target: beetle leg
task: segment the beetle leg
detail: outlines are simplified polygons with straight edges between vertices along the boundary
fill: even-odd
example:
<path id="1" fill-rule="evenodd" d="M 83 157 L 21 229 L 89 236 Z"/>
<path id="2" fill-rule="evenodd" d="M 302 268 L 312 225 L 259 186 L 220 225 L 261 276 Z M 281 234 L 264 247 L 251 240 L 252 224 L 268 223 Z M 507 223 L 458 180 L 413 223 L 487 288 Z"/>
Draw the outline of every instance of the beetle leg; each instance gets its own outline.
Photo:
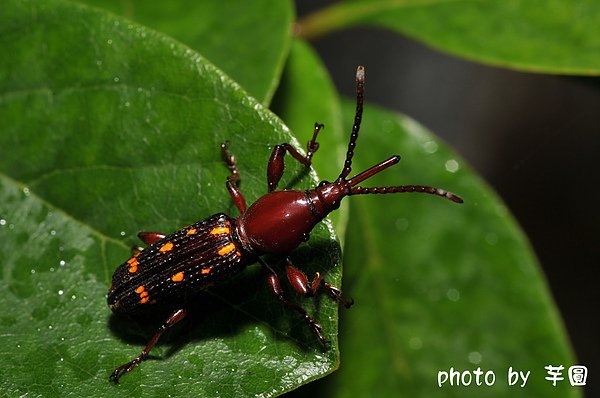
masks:
<path id="1" fill-rule="evenodd" d="M 286 273 L 288 280 L 295 291 L 307 297 L 313 297 L 321 285 L 329 296 L 343 305 L 347 308 L 350 308 L 354 302 L 352 299 L 349 301 L 342 298 L 340 289 L 332 285 L 323 279 L 322 275 L 318 271 L 311 283 L 304 272 L 294 266 L 288 258 L 286 258 L 287 265 L 286 266 Z"/>
<path id="2" fill-rule="evenodd" d="M 182 320 L 187 314 L 187 309 L 179 309 L 174 311 L 159 328 L 151 340 L 144 349 L 139 356 L 138 356 L 131 361 L 120 366 L 113 371 L 109 379 L 118 384 L 120 377 L 134 369 L 135 367 L 148 358 L 149 353 L 165 330 Z"/>
<path id="3" fill-rule="evenodd" d="M 263 265 L 267 271 L 267 283 L 272 293 L 287 307 L 296 311 L 307 323 L 312 332 L 316 335 L 321 344 L 327 345 L 328 341 L 323 334 L 322 327 L 301 307 L 295 303 L 289 300 L 283 295 L 283 291 L 281 288 L 279 278 L 273 269 L 261 259 L 258 261 Z"/>
<path id="4" fill-rule="evenodd" d="M 226 185 L 230 195 L 234 202 L 240 213 L 244 213 L 246 209 L 246 202 L 244 197 L 242 193 L 237 185 L 240 179 L 240 175 L 236 164 L 236 160 L 234 156 L 229 153 L 227 146 L 228 142 L 227 141 L 221 144 L 221 149 L 222 157 L 230 171 L 231 175 L 227 177 Z"/>
<path id="5" fill-rule="evenodd" d="M 157 242 L 166 237 L 166 235 L 162 233 L 158 232 L 139 232 L 138 235 L 139 239 L 143 241 L 146 245 L 151 245 Z"/>
<path id="6" fill-rule="evenodd" d="M 302 155 L 293 147 L 287 143 L 276 145 L 273 149 L 267 168 L 267 173 L 268 191 L 271 192 L 275 190 L 283 174 L 284 168 L 284 157 L 287 151 L 288 153 L 301 163 L 307 167 L 311 165 L 313 155 L 318 150 L 319 144 L 315 141 L 319 132 L 324 126 L 323 124 L 315 123 L 313 134 L 313 136 L 306 146 L 307 150 L 306 155 Z"/>

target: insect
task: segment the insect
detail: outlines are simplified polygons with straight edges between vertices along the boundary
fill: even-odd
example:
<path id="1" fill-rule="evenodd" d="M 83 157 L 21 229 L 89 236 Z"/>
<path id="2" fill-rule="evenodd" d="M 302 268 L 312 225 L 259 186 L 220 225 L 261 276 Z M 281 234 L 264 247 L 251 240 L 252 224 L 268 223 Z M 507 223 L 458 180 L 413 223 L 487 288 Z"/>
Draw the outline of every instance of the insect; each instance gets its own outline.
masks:
<path id="1" fill-rule="evenodd" d="M 299 314 L 319 341 L 326 346 L 327 341 L 321 327 L 302 307 L 285 297 L 278 274 L 261 256 L 265 254 L 288 254 L 309 238 L 311 230 L 331 212 L 338 208 L 342 199 L 347 196 L 369 194 L 385 194 L 411 192 L 434 194 L 457 203 L 464 202 L 459 196 L 445 190 L 428 186 L 412 185 L 377 187 L 363 187 L 359 184 L 400 161 L 400 156 L 395 155 L 350 178 L 353 157 L 362 117 L 365 73 L 363 66 L 358 66 L 356 74 L 356 112 L 343 168 L 338 178 L 333 182 L 323 181 L 314 188 L 307 190 L 275 190 L 284 172 L 284 156 L 288 153 L 307 168 L 311 165 L 312 157 L 319 147 L 316 138 L 324 125 L 315 123 L 313 135 L 307 146 L 305 156 L 287 143 L 274 146 L 267 167 L 268 192 L 248 207 L 238 184 L 240 177 L 235 158 L 229 153 L 226 143 L 221 145 L 222 156 L 230 172 L 225 185 L 240 214 L 236 219 L 221 212 L 167 235 L 157 232 L 141 232 L 137 235 L 149 247 L 141 248 L 115 271 L 108 294 L 108 306 L 116 314 L 131 314 L 161 305 L 169 309 L 170 313 L 139 356 L 115 369 L 109 378 L 117 383 L 122 375 L 129 372 L 146 359 L 164 331 L 183 319 L 187 313 L 186 304 L 192 295 L 232 276 L 251 264 L 258 262 L 264 267 L 268 288 L 281 303 Z M 354 303 L 342 298 L 340 289 L 329 284 L 318 271 L 311 281 L 302 270 L 293 265 L 289 258 L 284 258 L 286 276 L 293 289 L 300 294 L 309 297 L 314 296 L 321 289 L 333 299 L 348 308 Z"/>

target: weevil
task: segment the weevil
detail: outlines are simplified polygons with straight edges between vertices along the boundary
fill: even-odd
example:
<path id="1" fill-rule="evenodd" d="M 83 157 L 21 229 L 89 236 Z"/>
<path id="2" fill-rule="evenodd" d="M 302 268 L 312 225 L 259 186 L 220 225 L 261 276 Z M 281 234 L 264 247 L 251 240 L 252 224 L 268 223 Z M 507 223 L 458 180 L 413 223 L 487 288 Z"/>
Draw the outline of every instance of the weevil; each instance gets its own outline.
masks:
<path id="1" fill-rule="evenodd" d="M 227 190 L 240 214 L 237 218 L 221 213 L 206 218 L 168 235 L 157 232 L 141 232 L 137 235 L 148 247 L 136 247 L 135 254 L 115 270 L 108 294 L 108 306 L 116 314 L 132 314 L 159 304 L 169 309 L 169 314 L 139 356 L 115 369 L 109 378 L 115 382 L 146 359 L 164 331 L 183 319 L 187 314 L 188 298 L 201 291 L 240 272 L 247 266 L 258 262 L 264 268 L 268 288 L 282 304 L 298 313 L 319 341 L 326 346 L 327 340 L 321 326 L 300 306 L 284 295 L 277 272 L 261 256 L 267 254 L 283 254 L 286 276 L 293 290 L 306 297 L 314 296 L 321 289 L 333 299 L 348 308 L 354 303 L 343 298 L 340 289 L 330 284 L 317 272 L 311 280 L 285 256 L 307 240 L 312 229 L 331 212 L 339 208 L 341 200 L 346 196 L 370 194 L 385 194 L 411 192 L 434 194 L 457 203 L 464 202 L 459 196 L 445 190 L 428 186 L 410 185 L 379 187 L 363 187 L 359 184 L 400 161 L 400 156 L 395 155 L 350 178 L 353 157 L 362 117 L 365 73 L 363 66 L 358 66 L 356 74 L 356 111 L 344 164 L 339 177 L 333 182 L 323 181 L 314 188 L 307 190 L 276 190 L 284 171 L 284 156 L 288 153 L 306 167 L 310 167 L 313 156 L 318 149 L 317 136 L 324 126 L 316 122 L 304 156 L 288 143 L 276 145 L 273 149 L 267 167 L 267 193 L 248 207 L 238 184 L 240 177 L 235 157 L 230 154 L 226 143 L 221 145 L 222 156 L 230 172 L 226 182 Z"/>

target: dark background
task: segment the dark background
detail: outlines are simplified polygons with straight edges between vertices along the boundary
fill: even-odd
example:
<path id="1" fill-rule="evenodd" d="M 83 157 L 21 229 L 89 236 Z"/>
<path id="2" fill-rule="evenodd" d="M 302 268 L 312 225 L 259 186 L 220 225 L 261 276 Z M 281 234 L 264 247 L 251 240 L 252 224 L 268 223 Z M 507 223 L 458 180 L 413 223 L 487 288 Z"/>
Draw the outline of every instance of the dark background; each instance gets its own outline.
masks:
<path id="1" fill-rule="evenodd" d="M 600 83 L 597 79 L 523 73 L 469 62 L 435 51 L 415 41 L 388 31 L 372 28 L 360 28 L 333 33 L 311 43 L 321 56 L 340 92 L 351 99 L 354 94 L 352 79 L 356 65 L 363 64 L 367 67 L 367 99 L 369 103 L 381 105 L 408 115 L 424 125 L 448 143 L 492 186 L 506 203 L 529 238 L 546 276 L 553 296 L 563 318 L 579 363 L 588 366 L 587 397 L 600 396 L 598 377 L 600 347 L 595 343 L 600 333 L 600 325 L 595 304 L 600 302 L 600 292 L 597 287 L 600 264 L 600 213 L 596 207 L 600 200 L 597 153 L 600 149 Z M 303 4 L 297 4 L 299 17 L 317 8 L 314 2 L 308 7 Z"/>

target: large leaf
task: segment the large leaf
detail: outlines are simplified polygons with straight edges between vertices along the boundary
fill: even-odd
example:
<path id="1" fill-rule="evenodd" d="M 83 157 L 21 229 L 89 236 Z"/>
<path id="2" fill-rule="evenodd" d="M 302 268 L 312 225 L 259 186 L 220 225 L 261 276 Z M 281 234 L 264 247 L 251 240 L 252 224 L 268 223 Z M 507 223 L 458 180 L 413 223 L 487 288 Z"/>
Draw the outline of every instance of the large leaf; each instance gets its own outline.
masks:
<path id="1" fill-rule="evenodd" d="M 545 379 L 547 365 L 563 365 L 566 369 L 575 363 L 558 315 L 528 242 L 504 206 L 461 159 L 412 120 L 367 105 L 352 168 L 361 170 L 394 153 L 403 155 L 402 163 L 362 185 L 427 184 L 447 188 L 462 196 L 466 202 L 462 206 L 431 196 L 409 194 L 350 198 L 351 208 L 344 252 L 344 290 L 357 301 L 352 309 L 341 313 L 340 340 L 342 363 L 339 371 L 315 385 L 304 387 L 298 393 L 332 397 L 452 397 L 545 396 L 578 397 L 581 392 L 564 381 L 555 387 Z M 475 386 L 475 378 L 469 388 L 437 384 L 438 371 L 450 371 L 450 367 L 460 371 L 494 371 L 496 378 L 493 386 Z M 507 373 L 509 367 L 531 373 L 525 387 L 508 386 Z M 346 123 L 353 119 L 353 104 L 348 102 L 344 106 Z"/>
<path id="2" fill-rule="evenodd" d="M 155 1 L 135 0 L 131 1 L 107 0 L 78 0 L 83 2 L 107 9 L 175 38 L 196 50 L 238 82 L 252 95 L 264 104 L 268 104 L 278 84 L 290 41 L 289 33 L 293 14 L 293 6 L 289 0 L 277 1 L 261 0 L 249 2 L 243 0 L 231 1 L 187 1 L 183 0 Z"/>
<path id="3" fill-rule="evenodd" d="M 593 0 L 576 0 L 572 1 L 556 0 L 484 0 L 480 1 L 464 0 L 357 0 L 338 2 L 299 21 L 299 33 L 306 38 L 313 38 L 338 29 L 359 25 L 368 25 L 388 28 L 415 38 L 435 48 L 475 61 L 522 70 L 548 73 L 594 75 L 600 75 L 600 2 Z"/>
<path id="4" fill-rule="evenodd" d="M 228 138 L 242 176 L 241 188 L 250 203 L 266 191 L 265 166 L 273 144 L 288 141 L 298 145 L 284 125 L 225 75 L 192 50 L 143 26 L 71 2 L 6 0 L 0 12 L 0 50 L 9 56 L 0 58 L 0 251 L 2 258 L 0 337 L 0 391 L 9 396 L 143 396 L 274 396 L 337 368 L 337 305 L 326 299 L 301 301 L 303 306 L 316 316 L 334 345 L 324 352 L 298 315 L 285 310 L 267 289 L 260 269 L 254 266 L 197 302 L 198 311 L 164 338 L 152 352 L 162 360 L 149 360 L 124 378 L 118 388 L 107 381 L 112 369 L 137 355 L 157 327 L 157 322 L 137 324 L 111 316 L 105 300 L 112 272 L 128 255 L 138 230 L 170 231 L 219 211 L 237 214 L 223 184 L 228 172 L 221 159 L 218 145 Z M 320 270 L 334 283 L 339 283 L 338 246 L 325 223 L 314 231 L 310 242 L 298 250 L 293 258 L 308 273 Z M 315 184 L 294 162 L 289 162 L 284 186 L 295 180 L 301 187 Z"/>

